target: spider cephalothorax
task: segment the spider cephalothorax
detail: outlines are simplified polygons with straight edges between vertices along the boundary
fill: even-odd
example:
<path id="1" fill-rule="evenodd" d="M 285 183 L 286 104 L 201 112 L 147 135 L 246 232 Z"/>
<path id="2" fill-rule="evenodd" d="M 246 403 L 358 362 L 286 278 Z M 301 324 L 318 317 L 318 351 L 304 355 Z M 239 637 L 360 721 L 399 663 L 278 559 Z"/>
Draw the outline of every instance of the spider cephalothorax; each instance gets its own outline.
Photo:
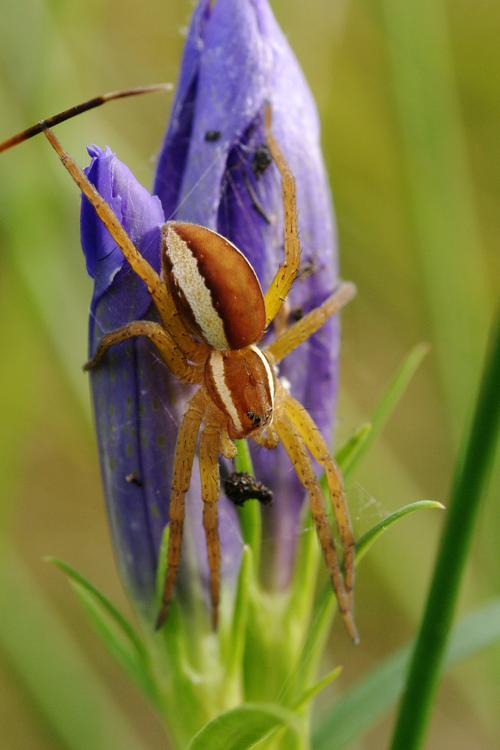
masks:
<path id="1" fill-rule="evenodd" d="M 136 335 L 149 338 L 172 373 L 181 381 L 200 386 L 189 401 L 178 432 L 172 476 L 168 560 L 163 602 L 156 625 L 163 623 L 173 591 L 180 560 L 185 508 L 185 495 L 189 487 L 194 457 L 198 446 L 203 505 L 203 523 L 207 541 L 213 625 L 217 625 L 220 581 L 220 552 L 217 504 L 220 490 L 219 455 L 234 459 L 236 449 L 232 439 L 248 437 L 269 450 L 281 443 L 309 497 L 312 517 L 346 628 L 355 642 L 358 638 L 353 616 L 354 540 L 339 471 L 320 432 L 305 408 L 295 400 L 277 374 L 277 363 L 313 334 L 353 296 L 354 285 L 345 282 L 321 305 L 294 322 L 280 315 L 276 338 L 262 349 L 258 347 L 266 329 L 280 312 L 301 266 L 294 179 L 271 131 L 271 107 L 265 107 L 266 146 L 281 175 L 284 212 L 284 259 L 265 294 L 250 263 L 231 242 L 210 229 L 189 223 L 169 222 L 162 227 L 162 274 L 158 274 L 137 249 L 115 215 L 77 165 L 62 148 L 46 122 L 0 145 L 7 148 L 41 129 L 123 253 L 135 273 L 145 282 L 161 322 L 136 321 L 104 335 L 86 369 L 107 365 L 100 361 L 109 347 Z M 311 455 L 324 469 L 343 551 L 342 572 L 320 485 L 311 461 Z M 52 123 L 62 121 L 67 113 L 52 119 Z"/>

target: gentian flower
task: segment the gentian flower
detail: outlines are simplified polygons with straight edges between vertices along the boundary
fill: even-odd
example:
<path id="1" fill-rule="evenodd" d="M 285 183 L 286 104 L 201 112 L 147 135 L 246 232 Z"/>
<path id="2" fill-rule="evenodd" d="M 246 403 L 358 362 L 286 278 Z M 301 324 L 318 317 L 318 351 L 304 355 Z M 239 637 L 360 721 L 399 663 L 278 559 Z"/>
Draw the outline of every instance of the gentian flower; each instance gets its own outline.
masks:
<path id="1" fill-rule="evenodd" d="M 196 7 L 188 34 L 176 96 L 156 172 L 153 196 L 140 186 L 127 168 L 108 150 L 91 149 L 89 175 L 149 262 L 158 270 L 160 263 L 159 226 L 171 218 L 196 222 L 217 230 L 237 245 L 252 264 L 265 291 L 283 256 L 281 186 L 276 170 L 269 165 L 264 140 L 262 115 L 266 100 L 272 103 L 273 130 L 296 178 L 303 269 L 290 294 L 289 312 L 293 319 L 317 306 L 332 292 L 336 282 L 335 239 L 329 193 L 319 146 L 319 127 L 315 106 L 300 68 L 265 0 L 201 0 Z M 134 340 L 113 348 L 107 355 L 110 365 L 91 372 L 94 405 L 106 499 L 121 572 L 133 601 L 150 615 L 161 532 L 167 520 L 170 477 L 177 427 L 188 391 L 170 376 L 147 341 Z M 89 271 L 95 280 L 90 323 L 90 353 L 103 333 L 128 322 L 154 314 L 144 285 L 133 273 L 85 200 L 82 209 L 82 241 Z M 274 503 L 263 511 L 266 538 L 272 539 L 271 583 L 283 587 L 290 574 L 304 493 L 282 448 L 270 451 L 254 447 L 253 458 L 256 477 L 273 490 Z M 305 405 L 330 443 L 337 380 L 338 322 L 331 320 L 283 363 L 279 375 L 289 381 L 292 392 Z M 237 570 L 241 541 L 234 510 L 223 499 L 220 526 L 225 572 Z M 199 504 L 199 482 L 195 466 L 188 503 Z M 203 543 L 199 555 L 206 556 Z"/>

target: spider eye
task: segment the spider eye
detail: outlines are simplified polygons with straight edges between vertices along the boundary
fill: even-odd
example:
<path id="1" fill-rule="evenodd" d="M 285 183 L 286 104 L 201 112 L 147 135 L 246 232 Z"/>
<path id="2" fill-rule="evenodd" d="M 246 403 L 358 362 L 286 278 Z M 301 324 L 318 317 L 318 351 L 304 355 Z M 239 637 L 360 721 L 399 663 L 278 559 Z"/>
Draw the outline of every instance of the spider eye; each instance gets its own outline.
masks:
<path id="1" fill-rule="evenodd" d="M 253 426 L 257 428 L 258 427 L 262 424 L 264 418 L 257 414 L 253 411 L 248 409 L 247 414 L 247 415 L 250 420 L 251 421 Z"/>

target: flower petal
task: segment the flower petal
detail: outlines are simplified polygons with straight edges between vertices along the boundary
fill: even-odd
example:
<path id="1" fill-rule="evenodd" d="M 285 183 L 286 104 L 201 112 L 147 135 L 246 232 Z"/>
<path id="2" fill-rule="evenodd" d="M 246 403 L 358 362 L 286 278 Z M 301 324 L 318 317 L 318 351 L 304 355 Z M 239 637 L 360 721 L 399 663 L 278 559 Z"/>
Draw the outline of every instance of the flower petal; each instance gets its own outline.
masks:
<path id="1" fill-rule="evenodd" d="M 315 105 L 297 62 L 266 1 L 218 0 L 212 8 L 209 2 L 200 2 L 188 36 L 181 80 L 159 161 L 155 186 L 167 216 L 192 221 L 215 229 L 235 243 L 251 262 L 265 290 L 283 257 L 283 214 L 280 181 L 275 166 L 270 166 L 261 174 L 254 164 L 264 144 L 262 113 L 266 100 L 272 103 L 273 131 L 296 178 L 302 260 L 308 271 L 298 278 L 288 300 L 293 317 L 316 307 L 333 291 L 337 280 L 336 245 L 329 192 L 319 144 L 319 127 Z M 332 320 L 281 365 L 279 374 L 290 382 L 292 394 L 304 403 L 329 442 L 337 386 L 338 322 Z M 274 490 L 275 503 L 265 514 L 275 549 L 274 579 L 281 586 L 287 581 L 293 557 L 298 520 L 304 494 L 281 447 L 275 452 L 252 448 L 257 477 Z M 168 167 L 173 164 L 182 171 L 182 180 L 177 174 L 175 184 L 169 178 Z"/>

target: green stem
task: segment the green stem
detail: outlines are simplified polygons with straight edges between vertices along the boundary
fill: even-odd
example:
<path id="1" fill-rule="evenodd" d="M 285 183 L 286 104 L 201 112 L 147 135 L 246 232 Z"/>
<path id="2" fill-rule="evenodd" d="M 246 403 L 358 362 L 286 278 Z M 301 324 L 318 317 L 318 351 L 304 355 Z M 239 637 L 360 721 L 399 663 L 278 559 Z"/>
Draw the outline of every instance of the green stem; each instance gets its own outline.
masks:
<path id="1" fill-rule="evenodd" d="M 259 503 L 255 500 L 251 500 L 246 502 L 244 506 L 238 509 L 238 514 L 244 543 L 250 547 L 252 551 L 255 572 L 259 570 L 260 551 L 261 541 L 261 516 Z M 253 465 L 248 445 L 246 440 L 237 440 L 236 443 L 238 451 L 235 461 L 235 468 L 237 472 L 246 472 L 254 477 Z"/>
<path id="2" fill-rule="evenodd" d="M 500 412 L 500 401 L 498 397 L 498 385 L 500 381 L 500 323 L 499 319 L 489 360 L 486 365 L 470 434 L 463 454 L 457 465 L 447 520 L 442 537 L 426 607 L 411 663 L 392 743 L 391 750 L 417 750 L 422 744 L 450 630 L 458 592 L 484 485 L 493 459 Z"/>

